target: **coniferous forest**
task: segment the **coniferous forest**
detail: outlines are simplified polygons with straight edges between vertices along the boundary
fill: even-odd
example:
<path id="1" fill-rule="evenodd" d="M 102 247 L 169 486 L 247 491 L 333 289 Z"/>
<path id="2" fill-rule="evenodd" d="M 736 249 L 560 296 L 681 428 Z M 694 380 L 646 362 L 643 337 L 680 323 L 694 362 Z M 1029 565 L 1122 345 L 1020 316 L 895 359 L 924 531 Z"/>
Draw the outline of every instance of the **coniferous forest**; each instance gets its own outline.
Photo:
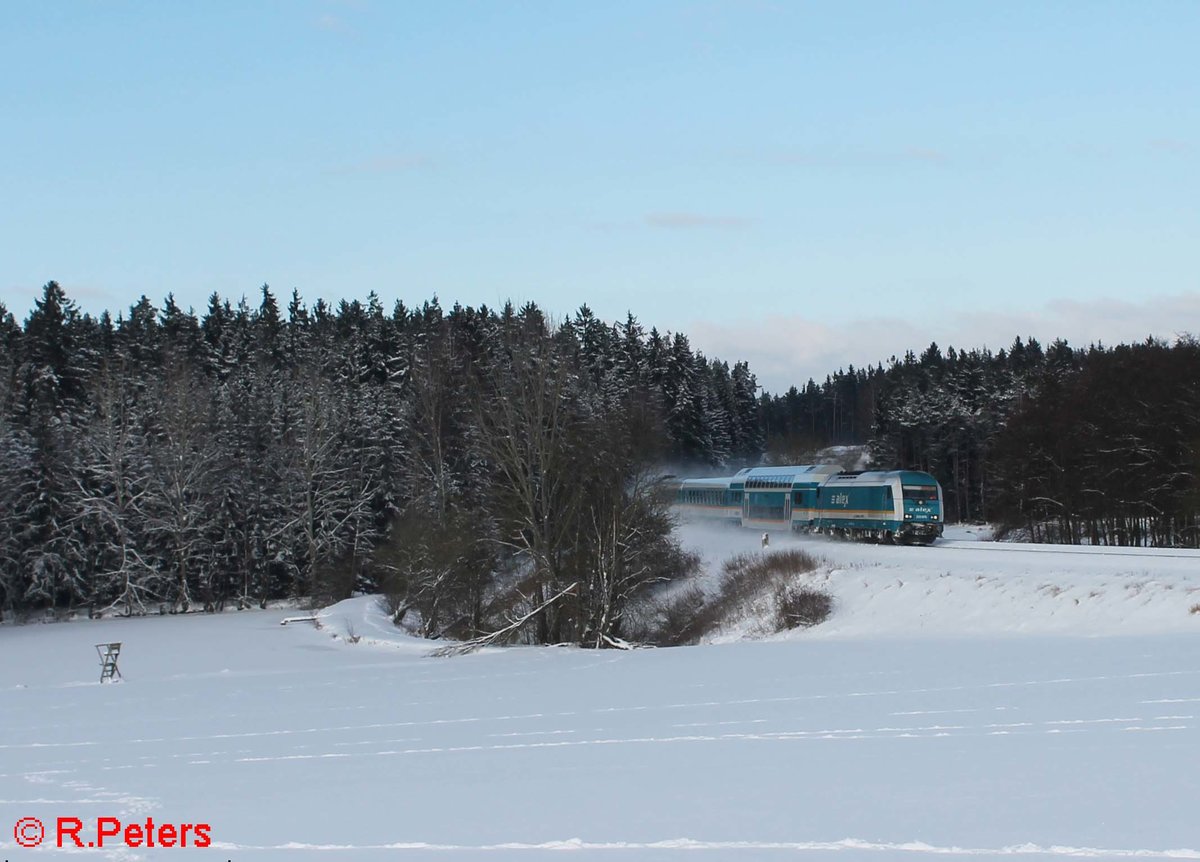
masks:
<path id="1" fill-rule="evenodd" d="M 22 325 L 0 305 L 0 613 L 61 609 L 139 613 L 242 607 L 284 597 L 349 595 L 354 589 L 384 592 L 397 619 L 409 618 L 426 636 L 473 636 L 528 613 L 532 640 L 599 644 L 623 636 L 627 607 L 644 591 L 687 570 L 687 556 L 671 538 L 670 489 L 659 476 L 687 469 L 721 472 L 749 464 L 803 462 L 830 444 L 868 444 L 879 467 L 929 470 L 944 484 L 949 520 L 990 521 L 1029 540 L 1196 547 L 1200 542 L 1200 345 L 1191 339 L 1082 349 L 1018 339 L 1005 351 L 929 349 L 865 369 L 849 369 L 779 395 L 761 394 L 748 365 L 705 358 L 679 333 L 646 332 L 631 313 L 624 322 L 605 324 L 584 305 L 569 321 L 551 322 L 536 305 L 442 309 L 437 300 L 385 310 L 378 298 L 309 306 L 295 292 L 284 309 L 265 285 L 253 305 L 213 296 L 202 314 L 143 299 L 116 319 L 85 314 L 51 281 Z"/>
<path id="2" fill-rule="evenodd" d="M 937 345 L 872 368 L 837 372 L 823 382 L 761 399 L 768 458 L 777 463 L 792 461 L 820 447 L 835 444 L 868 444 L 876 465 L 929 471 L 943 484 L 949 521 L 992 522 L 1011 537 L 1043 542 L 1198 547 L 1200 535 L 1200 342 L 1185 336 L 1172 345 L 1152 338 L 1140 344 L 1075 349 L 1059 339 L 1045 349 L 1035 340 L 1017 338 L 1008 349 L 941 350 Z"/>
<path id="3" fill-rule="evenodd" d="M 347 596 L 354 589 L 386 591 L 399 618 L 411 613 L 425 634 L 473 634 L 529 605 L 543 608 L 531 625 L 539 641 L 601 642 L 620 633 L 624 605 L 638 590 L 678 572 L 683 556 L 670 537 L 669 495 L 656 478 L 663 465 L 756 462 L 761 454 L 756 383 L 745 363 L 730 367 L 693 351 L 684 335 L 644 331 L 633 315 L 615 326 L 600 322 L 585 305 L 571 320 L 553 326 L 536 306 L 443 310 L 436 301 L 385 310 L 374 293 L 365 302 L 305 305 L 295 293 L 284 310 L 266 285 L 255 308 L 213 297 L 202 316 L 180 309 L 169 296 L 161 310 L 144 298 L 118 319 L 83 315 L 58 284 L 50 282 L 22 327 L 0 308 L 0 611 L 69 607 L 137 613 L 245 606 L 287 596 Z M 507 597 L 495 595 L 495 577 L 509 586 Z"/>

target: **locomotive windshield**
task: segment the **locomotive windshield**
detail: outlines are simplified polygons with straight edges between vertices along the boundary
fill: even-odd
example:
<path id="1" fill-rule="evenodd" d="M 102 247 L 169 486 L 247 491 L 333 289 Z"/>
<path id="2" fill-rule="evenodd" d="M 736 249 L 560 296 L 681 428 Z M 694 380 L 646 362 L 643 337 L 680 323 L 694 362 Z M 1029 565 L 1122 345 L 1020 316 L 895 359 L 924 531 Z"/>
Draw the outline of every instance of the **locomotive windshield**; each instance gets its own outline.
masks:
<path id="1" fill-rule="evenodd" d="M 903 499 L 919 503 L 929 503 L 936 502 L 937 498 L 937 490 L 935 486 L 903 486 Z"/>

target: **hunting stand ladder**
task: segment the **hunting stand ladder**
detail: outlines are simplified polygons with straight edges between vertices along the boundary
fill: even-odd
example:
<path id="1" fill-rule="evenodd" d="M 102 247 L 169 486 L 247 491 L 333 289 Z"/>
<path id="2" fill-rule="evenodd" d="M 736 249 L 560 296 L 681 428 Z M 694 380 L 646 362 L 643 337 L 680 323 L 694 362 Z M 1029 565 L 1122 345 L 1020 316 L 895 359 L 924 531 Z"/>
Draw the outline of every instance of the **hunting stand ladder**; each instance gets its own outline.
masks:
<path id="1" fill-rule="evenodd" d="M 111 681 L 121 677 L 117 662 L 121 647 L 120 641 L 115 643 L 99 644 L 95 645 L 97 651 L 100 658 L 101 670 L 100 682 Z"/>

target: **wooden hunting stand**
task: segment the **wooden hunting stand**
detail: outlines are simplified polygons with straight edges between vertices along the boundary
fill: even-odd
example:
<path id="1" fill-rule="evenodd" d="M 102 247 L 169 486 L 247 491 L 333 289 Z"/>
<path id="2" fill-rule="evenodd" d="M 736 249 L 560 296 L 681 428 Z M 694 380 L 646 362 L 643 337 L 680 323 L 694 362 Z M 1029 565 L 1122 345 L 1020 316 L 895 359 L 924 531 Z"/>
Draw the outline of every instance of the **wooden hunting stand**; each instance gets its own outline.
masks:
<path id="1" fill-rule="evenodd" d="M 121 677 L 117 662 L 121 647 L 120 641 L 115 643 L 99 644 L 95 645 L 97 651 L 100 658 L 101 670 L 101 684 L 106 680 L 112 681 Z"/>

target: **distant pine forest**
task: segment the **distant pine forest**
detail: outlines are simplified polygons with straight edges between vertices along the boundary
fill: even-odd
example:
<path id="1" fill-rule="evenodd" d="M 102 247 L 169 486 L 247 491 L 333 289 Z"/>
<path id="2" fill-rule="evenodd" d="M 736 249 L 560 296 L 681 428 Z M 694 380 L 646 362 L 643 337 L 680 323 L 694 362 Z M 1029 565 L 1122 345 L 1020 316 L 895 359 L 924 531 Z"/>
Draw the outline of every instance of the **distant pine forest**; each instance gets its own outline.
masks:
<path id="1" fill-rule="evenodd" d="M 634 598 L 687 569 L 687 554 L 673 541 L 663 473 L 720 474 L 751 464 L 808 462 L 829 446 L 867 445 L 878 466 L 929 470 L 944 484 L 949 519 L 990 523 L 1030 541 L 1196 547 L 1200 542 L 1200 347 L 1194 339 L 1081 349 L 1019 338 L 1003 351 L 930 347 L 871 367 L 846 369 L 779 394 L 762 392 L 750 367 L 703 356 L 682 333 L 647 332 L 634 316 L 607 324 L 584 306 L 568 320 L 552 321 L 535 305 L 445 309 L 436 300 L 386 309 L 373 292 L 365 300 L 307 304 L 294 292 L 284 309 L 265 285 L 252 303 L 212 297 L 203 314 L 143 299 L 116 318 L 83 314 L 58 283 L 49 282 L 22 324 L 0 304 L 0 613 L 19 615 L 49 609 L 154 613 L 262 604 L 274 598 L 384 591 L 398 620 L 409 613 L 429 635 L 475 635 L 524 612 L 539 641 L 601 644 L 621 636 L 624 612 Z"/>

